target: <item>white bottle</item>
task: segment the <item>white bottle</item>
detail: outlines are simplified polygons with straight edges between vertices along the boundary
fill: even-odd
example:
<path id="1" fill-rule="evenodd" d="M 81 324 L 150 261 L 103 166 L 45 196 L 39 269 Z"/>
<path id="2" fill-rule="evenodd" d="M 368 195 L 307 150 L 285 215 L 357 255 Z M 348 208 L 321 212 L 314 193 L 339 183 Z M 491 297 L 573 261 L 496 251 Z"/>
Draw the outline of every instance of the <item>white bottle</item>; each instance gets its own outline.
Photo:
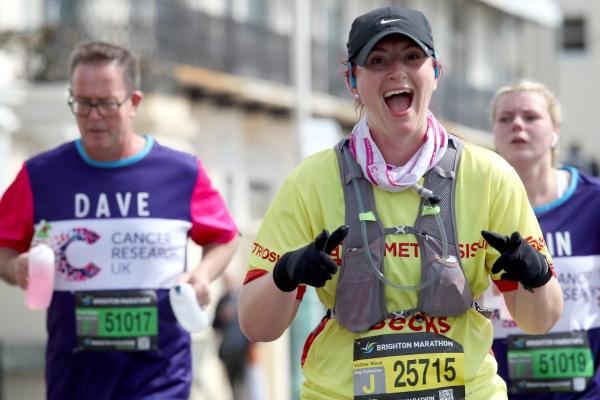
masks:
<path id="1" fill-rule="evenodd" d="M 42 310 L 47 309 L 50 304 L 53 295 L 55 274 L 55 255 L 53 250 L 45 243 L 39 243 L 30 249 L 28 255 L 28 284 L 25 301 L 27 307 L 32 310 Z"/>
<path id="2" fill-rule="evenodd" d="M 191 332 L 197 332 L 202 331 L 209 327 L 210 323 L 207 312 L 203 310 L 197 302 L 195 290 L 189 283 L 181 283 L 171 288 L 169 294 L 171 306 L 175 316 L 180 325 L 188 331 Z"/>

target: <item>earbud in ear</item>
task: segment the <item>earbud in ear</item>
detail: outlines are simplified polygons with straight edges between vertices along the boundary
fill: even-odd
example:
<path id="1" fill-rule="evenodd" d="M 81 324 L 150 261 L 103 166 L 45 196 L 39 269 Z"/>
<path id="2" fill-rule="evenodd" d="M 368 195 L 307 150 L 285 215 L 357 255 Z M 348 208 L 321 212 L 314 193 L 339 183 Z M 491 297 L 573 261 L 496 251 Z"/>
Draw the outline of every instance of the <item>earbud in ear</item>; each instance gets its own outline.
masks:
<path id="1" fill-rule="evenodd" d="M 435 60 L 434 63 L 434 74 L 436 81 L 439 77 L 439 67 L 437 62 Z"/>
<path id="2" fill-rule="evenodd" d="M 348 74 L 350 86 L 353 90 L 354 89 L 357 87 L 356 80 L 353 73 L 353 66 L 351 62 L 349 60 L 348 63 Z"/>
<path id="3" fill-rule="evenodd" d="M 551 148 L 555 148 L 558 145 L 559 141 L 559 135 L 557 133 L 553 132 L 553 135 L 551 144 Z"/>

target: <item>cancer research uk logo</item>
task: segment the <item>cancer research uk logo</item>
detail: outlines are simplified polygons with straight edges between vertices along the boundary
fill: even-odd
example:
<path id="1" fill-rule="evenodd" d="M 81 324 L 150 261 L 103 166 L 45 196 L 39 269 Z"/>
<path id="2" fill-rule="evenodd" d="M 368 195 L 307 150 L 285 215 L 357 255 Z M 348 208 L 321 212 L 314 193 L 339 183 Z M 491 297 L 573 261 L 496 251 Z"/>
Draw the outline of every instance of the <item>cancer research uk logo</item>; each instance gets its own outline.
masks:
<path id="1" fill-rule="evenodd" d="M 66 254 L 67 250 L 71 243 L 79 241 L 83 241 L 88 244 L 92 244 L 99 240 L 100 236 L 95 232 L 89 229 L 81 227 L 76 227 L 53 237 L 53 245 L 57 258 L 57 266 L 59 273 L 66 275 L 66 280 L 71 281 L 85 281 L 97 275 L 101 270 L 98 266 L 91 262 L 82 267 L 74 267 L 68 262 Z"/>

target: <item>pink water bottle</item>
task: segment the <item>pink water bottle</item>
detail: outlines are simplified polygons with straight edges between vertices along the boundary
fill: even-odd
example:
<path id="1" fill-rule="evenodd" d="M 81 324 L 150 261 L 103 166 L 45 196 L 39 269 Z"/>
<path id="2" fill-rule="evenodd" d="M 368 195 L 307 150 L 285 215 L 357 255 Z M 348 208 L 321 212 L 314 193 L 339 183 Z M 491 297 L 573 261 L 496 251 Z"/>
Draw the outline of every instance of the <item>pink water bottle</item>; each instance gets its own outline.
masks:
<path id="1" fill-rule="evenodd" d="M 28 258 L 29 278 L 25 301 L 27 307 L 32 310 L 42 310 L 47 309 L 51 301 L 54 288 L 55 268 L 55 257 L 54 252 L 46 243 L 38 243 L 29 250 Z"/>

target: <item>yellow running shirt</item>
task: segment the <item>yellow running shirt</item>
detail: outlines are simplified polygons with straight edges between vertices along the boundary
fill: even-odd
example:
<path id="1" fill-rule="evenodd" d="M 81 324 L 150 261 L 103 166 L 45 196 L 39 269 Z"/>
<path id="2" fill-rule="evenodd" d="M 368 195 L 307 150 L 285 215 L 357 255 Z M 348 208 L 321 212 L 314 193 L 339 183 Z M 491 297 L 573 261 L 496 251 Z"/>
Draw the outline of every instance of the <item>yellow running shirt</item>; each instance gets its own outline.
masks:
<path id="1" fill-rule="evenodd" d="M 497 364 L 490 351 L 493 335 L 491 322 L 477 311 L 471 309 L 459 317 L 430 317 L 426 315 L 388 319 L 361 333 L 355 334 L 338 324 L 334 318 L 324 318 L 307 339 L 302 359 L 304 378 L 301 399 L 367 399 L 454 398 L 451 390 L 463 390 L 468 400 L 506 399 L 506 385 L 496 374 Z M 481 229 L 509 235 L 516 230 L 531 242 L 537 242 L 550 261 L 541 232 L 519 177 L 510 165 L 495 153 L 471 144 L 465 144 L 458 167 L 456 191 L 456 220 L 462 265 L 474 297 L 478 298 L 488 287 L 492 266 L 499 254 L 482 239 Z M 286 252 L 297 249 L 312 241 L 323 229 L 334 230 L 345 222 L 344 198 L 335 151 L 331 149 L 316 154 L 306 159 L 291 173 L 269 207 L 251 250 L 248 279 L 271 271 L 279 257 Z M 406 285 L 420 284 L 421 267 L 416 239 L 411 235 L 386 235 L 385 278 Z M 374 188 L 374 194 L 377 212 L 384 226 L 414 225 L 421 197 L 410 190 L 393 193 Z M 417 306 L 417 292 L 404 292 L 386 285 L 385 298 L 387 310 L 406 310 Z M 318 297 L 327 309 L 333 309 L 338 273 L 322 288 L 316 290 Z M 337 248 L 331 256 L 340 264 L 342 248 Z M 369 358 L 368 352 L 382 351 L 382 357 Z"/>

